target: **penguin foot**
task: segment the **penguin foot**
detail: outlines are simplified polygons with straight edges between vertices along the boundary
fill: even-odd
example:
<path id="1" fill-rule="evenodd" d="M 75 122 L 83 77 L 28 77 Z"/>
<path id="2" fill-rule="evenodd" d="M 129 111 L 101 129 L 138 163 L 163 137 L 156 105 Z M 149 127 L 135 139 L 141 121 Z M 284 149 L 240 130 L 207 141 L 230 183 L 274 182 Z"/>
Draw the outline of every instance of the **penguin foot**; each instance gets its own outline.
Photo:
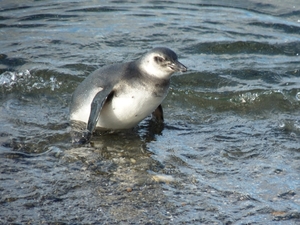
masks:
<path id="1" fill-rule="evenodd" d="M 92 133 L 89 131 L 87 131 L 83 133 L 83 135 L 78 142 L 78 143 L 82 145 L 82 144 L 86 144 L 89 143 L 92 136 Z"/>

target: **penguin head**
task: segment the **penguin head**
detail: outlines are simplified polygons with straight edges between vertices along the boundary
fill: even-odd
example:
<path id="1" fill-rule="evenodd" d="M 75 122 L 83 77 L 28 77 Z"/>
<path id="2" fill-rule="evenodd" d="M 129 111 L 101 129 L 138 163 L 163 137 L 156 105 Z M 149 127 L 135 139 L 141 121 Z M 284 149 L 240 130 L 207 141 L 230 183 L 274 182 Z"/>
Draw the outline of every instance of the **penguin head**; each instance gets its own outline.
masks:
<path id="1" fill-rule="evenodd" d="M 164 47 L 159 47 L 153 49 L 141 57 L 139 67 L 145 72 L 149 75 L 160 78 L 165 79 L 169 79 L 171 75 L 175 72 L 185 72 L 187 69 L 183 64 L 179 62 L 176 53 L 169 49 Z"/>

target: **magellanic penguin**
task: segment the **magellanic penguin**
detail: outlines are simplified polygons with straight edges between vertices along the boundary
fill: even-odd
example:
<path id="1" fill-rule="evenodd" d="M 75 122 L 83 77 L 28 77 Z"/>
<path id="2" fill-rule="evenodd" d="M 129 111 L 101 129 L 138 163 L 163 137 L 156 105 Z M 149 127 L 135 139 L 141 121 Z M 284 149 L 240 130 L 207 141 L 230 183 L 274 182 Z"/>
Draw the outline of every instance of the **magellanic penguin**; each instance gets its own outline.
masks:
<path id="1" fill-rule="evenodd" d="M 145 118 L 152 113 L 160 120 L 163 120 L 163 113 L 161 103 L 166 96 L 169 88 L 171 75 L 175 72 L 184 72 L 188 69 L 179 62 L 176 54 L 170 49 L 163 47 L 159 47 L 153 49 L 135 61 L 107 66 L 99 69 L 90 74 L 77 88 L 72 97 L 70 108 L 70 121 L 82 121 L 87 124 L 87 130 L 79 141 L 81 144 L 89 142 L 93 132 L 95 129 L 110 130 L 119 130 L 132 128 Z"/>

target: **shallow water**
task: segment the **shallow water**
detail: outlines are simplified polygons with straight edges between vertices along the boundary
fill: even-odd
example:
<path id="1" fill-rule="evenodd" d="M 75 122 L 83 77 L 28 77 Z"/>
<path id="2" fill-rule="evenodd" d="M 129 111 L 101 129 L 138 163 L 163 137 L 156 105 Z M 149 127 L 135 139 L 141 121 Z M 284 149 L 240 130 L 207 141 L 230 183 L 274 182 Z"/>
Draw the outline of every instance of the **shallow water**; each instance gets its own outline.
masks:
<path id="1" fill-rule="evenodd" d="M 1 1 L 0 6 L 0 123 L 0 181 L 1 203 L 0 223 L 65 224 L 76 223 L 105 224 L 300 224 L 300 119 L 299 115 L 300 103 L 300 7 L 297 0 L 279 1 L 230 1 L 226 4 L 221 1 L 171 1 L 127 2 L 111 1 L 105 4 L 101 1 Z M 100 66 L 133 60 L 154 46 L 168 46 L 179 55 L 179 60 L 189 68 L 188 73 L 174 75 L 169 93 L 163 104 L 165 115 L 165 127 L 161 132 L 156 130 L 148 120 L 143 121 L 135 130 L 117 134 L 110 133 L 94 137 L 92 145 L 77 147 L 71 144 L 71 131 L 68 119 L 68 106 L 72 93 L 85 76 Z"/>

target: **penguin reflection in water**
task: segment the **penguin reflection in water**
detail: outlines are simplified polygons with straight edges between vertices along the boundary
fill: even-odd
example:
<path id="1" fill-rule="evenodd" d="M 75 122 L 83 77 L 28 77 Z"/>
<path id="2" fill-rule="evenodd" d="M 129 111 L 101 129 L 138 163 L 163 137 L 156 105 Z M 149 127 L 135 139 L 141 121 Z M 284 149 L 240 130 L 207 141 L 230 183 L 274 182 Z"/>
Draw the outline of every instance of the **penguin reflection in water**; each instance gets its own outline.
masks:
<path id="1" fill-rule="evenodd" d="M 89 142 L 95 129 L 104 130 L 118 130 L 129 129 L 134 127 L 145 118 L 151 114 L 159 121 L 163 121 L 163 113 L 161 103 L 166 96 L 169 88 L 171 75 L 175 72 L 184 72 L 188 69 L 179 62 L 177 56 L 172 50 L 162 47 L 152 49 L 137 60 L 131 62 L 106 66 L 95 71 L 87 77 L 76 89 L 72 97 L 70 108 L 70 117 L 71 121 L 80 121 L 87 124 L 86 130 L 79 141 L 82 144 Z"/>

